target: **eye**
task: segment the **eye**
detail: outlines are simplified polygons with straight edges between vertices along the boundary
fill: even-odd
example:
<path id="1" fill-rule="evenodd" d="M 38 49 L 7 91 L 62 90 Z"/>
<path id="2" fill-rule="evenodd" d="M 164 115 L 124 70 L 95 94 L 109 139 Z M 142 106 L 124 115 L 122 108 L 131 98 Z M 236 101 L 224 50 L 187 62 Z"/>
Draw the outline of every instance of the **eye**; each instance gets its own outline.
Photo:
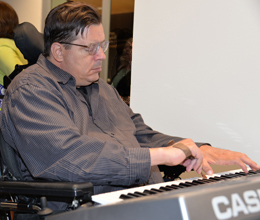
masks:
<path id="1" fill-rule="evenodd" d="M 88 49 L 89 54 L 91 54 L 95 53 L 95 52 L 97 45 L 95 44 L 90 44 L 89 48 Z"/>
<path id="2" fill-rule="evenodd" d="M 106 42 L 104 40 L 101 44 L 101 47 L 104 48 L 106 44 Z"/>
<path id="3" fill-rule="evenodd" d="M 109 44 L 109 42 L 108 41 L 104 41 L 101 43 L 101 47 L 103 50 L 104 53 L 107 49 Z"/>

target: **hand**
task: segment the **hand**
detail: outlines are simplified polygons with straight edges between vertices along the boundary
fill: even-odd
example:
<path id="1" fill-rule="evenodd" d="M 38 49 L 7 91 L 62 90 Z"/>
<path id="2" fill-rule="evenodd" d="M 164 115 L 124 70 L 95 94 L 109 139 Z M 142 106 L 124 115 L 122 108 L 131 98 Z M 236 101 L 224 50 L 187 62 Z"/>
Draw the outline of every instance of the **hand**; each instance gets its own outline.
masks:
<path id="1" fill-rule="evenodd" d="M 176 143 L 176 144 L 180 143 L 186 146 L 191 152 L 192 157 L 193 155 L 193 159 L 187 159 L 185 154 L 184 151 L 178 148 L 174 148 L 174 144 L 163 148 L 152 148 L 148 150 L 150 150 L 151 158 L 151 165 L 164 165 L 173 166 L 181 164 L 182 165 L 186 167 L 186 171 L 190 172 L 193 168 L 197 173 L 201 173 L 202 167 L 203 155 L 201 151 L 194 142 L 190 139 L 185 139 L 181 141 Z"/>
<path id="2" fill-rule="evenodd" d="M 181 163 L 180 164 L 186 167 L 186 171 L 188 172 L 192 170 L 192 169 L 196 171 L 196 172 L 200 174 L 202 170 L 202 167 L 203 155 L 201 151 L 202 150 L 198 151 L 198 148 L 196 144 L 190 139 L 183 139 L 183 140 L 176 143 L 176 144 L 181 143 L 188 147 L 190 149 L 192 157 L 192 159 L 185 158 L 185 160 Z M 173 146 L 174 148 L 174 145 Z"/>
<path id="3" fill-rule="evenodd" d="M 202 170 L 204 171 L 209 175 L 213 175 L 213 171 L 209 164 L 226 165 L 236 165 L 240 166 L 242 170 L 246 173 L 248 173 L 247 166 L 245 165 L 249 165 L 251 169 L 255 171 L 256 170 L 260 169 L 260 166 L 249 158 L 246 154 L 238 152 L 227 150 L 216 148 L 213 147 L 208 145 L 202 145 L 200 148 L 203 154 L 204 159 L 203 157 Z"/>

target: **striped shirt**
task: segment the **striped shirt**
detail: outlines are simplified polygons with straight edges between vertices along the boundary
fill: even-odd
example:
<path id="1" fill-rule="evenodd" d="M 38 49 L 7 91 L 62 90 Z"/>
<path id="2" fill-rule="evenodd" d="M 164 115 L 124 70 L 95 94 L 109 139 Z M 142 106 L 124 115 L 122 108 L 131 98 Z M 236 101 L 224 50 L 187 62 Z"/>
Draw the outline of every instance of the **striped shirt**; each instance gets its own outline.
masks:
<path id="1" fill-rule="evenodd" d="M 154 184 L 162 181 L 161 175 L 157 167 L 151 167 L 149 148 L 165 146 L 171 140 L 179 141 L 181 138 L 168 136 L 153 130 L 144 123 L 140 114 L 135 114 L 121 99 L 116 90 L 101 79 L 96 83 L 76 89 L 76 82 L 73 76 L 57 67 L 41 54 L 37 63 L 20 73 L 14 80 L 8 88 L 2 105 L 1 128 L 4 138 L 17 152 L 17 158 L 24 178 L 28 180 L 37 179 L 83 182 L 93 182 L 95 194 L 110 191 L 122 189 L 133 185 L 147 183 Z"/>

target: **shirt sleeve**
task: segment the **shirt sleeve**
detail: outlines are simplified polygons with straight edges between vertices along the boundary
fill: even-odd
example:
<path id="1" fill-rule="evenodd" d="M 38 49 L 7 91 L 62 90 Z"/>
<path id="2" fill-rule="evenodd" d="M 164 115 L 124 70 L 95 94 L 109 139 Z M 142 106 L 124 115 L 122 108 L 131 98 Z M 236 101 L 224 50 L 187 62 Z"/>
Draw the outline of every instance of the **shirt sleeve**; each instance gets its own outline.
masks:
<path id="1" fill-rule="evenodd" d="M 70 118 L 74 116 L 68 110 L 63 97 L 52 92 L 46 89 L 28 85 L 23 85 L 16 90 L 7 92 L 2 109 L 1 122 L 1 128 L 6 141 L 16 150 L 25 166 L 29 170 L 30 174 L 34 178 L 39 178 L 62 181 L 73 181 L 75 182 L 90 181 L 95 185 L 113 185 L 128 186 L 134 184 L 146 182 L 149 177 L 150 169 L 150 164 L 149 149 L 144 149 L 140 148 L 134 149 L 128 149 L 118 143 L 116 144 L 108 141 L 104 142 L 95 137 L 90 138 L 88 135 L 81 134 L 79 130 Z"/>
<path id="2" fill-rule="evenodd" d="M 135 114 L 130 108 L 130 114 L 133 121 L 136 127 L 136 137 L 139 142 L 141 147 L 145 148 L 149 148 L 164 147 L 168 144 L 169 141 L 174 140 L 175 143 L 184 139 L 185 138 L 180 137 L 167 135 L 160 132 L 154 130 L 150 127 L 145 124 L 141 115 L 139 114 Z M 195 144 L 199 147 L 205 144 L 210 145 L 210 144 L 202 142 L 195 142 Z"/>

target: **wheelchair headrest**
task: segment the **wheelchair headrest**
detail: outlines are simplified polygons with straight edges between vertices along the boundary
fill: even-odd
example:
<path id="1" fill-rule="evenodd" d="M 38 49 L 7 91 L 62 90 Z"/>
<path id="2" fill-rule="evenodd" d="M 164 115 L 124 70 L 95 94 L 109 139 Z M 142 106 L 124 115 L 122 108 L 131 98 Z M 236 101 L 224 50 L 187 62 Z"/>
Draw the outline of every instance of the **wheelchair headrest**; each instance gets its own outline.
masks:
<path id="1" fill-rule="evenodd" d="M 30 65 L 36 63 L 39 56 L 43 51 L 44 49 L 44 41 L 43 34 L 39 32 L 38 31 L 35 27 L 35 26 L 28 22 L 25 22 L 18 25 L 14 28 L 14 40 L 16 45 L 20 50 L 24 56 L 25 59 L 27 59 Z"/>

